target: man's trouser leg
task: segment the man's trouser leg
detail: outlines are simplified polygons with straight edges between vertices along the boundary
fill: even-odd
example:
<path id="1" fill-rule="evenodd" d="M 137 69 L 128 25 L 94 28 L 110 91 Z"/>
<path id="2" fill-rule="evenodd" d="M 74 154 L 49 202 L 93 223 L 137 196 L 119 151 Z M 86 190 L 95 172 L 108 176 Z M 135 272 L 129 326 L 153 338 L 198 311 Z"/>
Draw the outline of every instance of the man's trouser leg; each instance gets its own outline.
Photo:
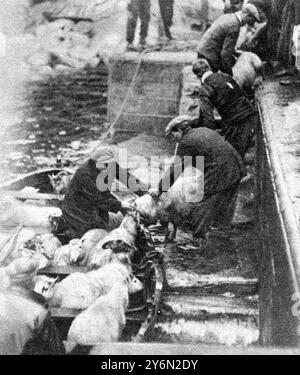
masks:
<path id="1" fill-rule="evenodd" d="M 242 157 L 244 157 L 252 142 L 252 140 L 256 130 L 258 121 L 258 115 L 253 115 L 244 120 L 242 120 L 239 124 L 235 124 L 231 126 L 228 130 L 225 135 L 225 139 L 237 150 Z"/>
<path id="2" fill-rule="evenodd" d="M 174 0 L 159 0 L 159 2 L 160 10 L 164 26 L 165 34 L 167 38 L 171 39 L 172 37 L 170 32 L 170 28 L 172 24 L 173 15 L 174 11 Z"/>
<path id="3" fill-rule="evenodd" d="M 131 1 L 128 5 L 127 9 L 128 13 L 127 28 L 127 41 L 129 44 L 133 43 L 135 35 L 135 33 L 137 22 L 138 13 L 139 5 L 139 0 L 131 0 Z"/>
<path id="4" fill-rule="evenodd" d="M 139 9 L 139 16 L 141 20 L 140 40 L 140 44 L 145 44 L 148 33 L 148 31 L 150 20 L 150 13 L 151 1 L 149 0 L 139 0 L 139 5 L 138 3 Z"/>

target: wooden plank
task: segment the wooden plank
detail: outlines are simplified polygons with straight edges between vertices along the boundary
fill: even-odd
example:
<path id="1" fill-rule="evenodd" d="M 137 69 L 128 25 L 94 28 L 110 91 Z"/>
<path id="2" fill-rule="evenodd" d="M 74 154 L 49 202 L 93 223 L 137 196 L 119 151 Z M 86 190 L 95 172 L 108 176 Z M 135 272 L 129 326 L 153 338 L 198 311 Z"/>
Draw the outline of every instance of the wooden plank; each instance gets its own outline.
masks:
<path id="1" fill-rule="evenodd" d="M 161 356 L 203 355 L 282 355 L 300 355 L 300 348 L 276 348 L 268 347 L 264 348 L 256 346 L 247 347 L 239 346 L 230 346 L 207 344 L 188 345 L 184 344 L 154 343 L 150 343 L 137 344 L 133 343 L 103 343 L 95 347 L 92 352 L 93 355 L 104 355 L 108 356 L 116 355 L 121 356 L 138 355 Z"/>
<path id="2" fill-rule="evenodd" d="M 217 274 L 204 275 L 200 275 L 193 272 L 185 272 L 178 270 L 171 266 L 167 266 L 166 274 L 168 289 L 173 292 L 180 292 L 186 294 L 200 292 L 203 294 L 218 294 L 231 293 L 237 295 L 255 295 L 258 291 L 258 278 L 252 278 L 250 279 L 238 276 L 221 276 Z"/>
<path id="3" fill-rule="evenodd" d="M 183 64 L 187 64 L 191 65 L 197 58 L 196 52 L 186 51 L 155 51 L 151 52 L 147 52 L 143 58 L 143 62 L 155 64 L 159 64 L 163 63 L 169 66 L 175 65 L 179 63 Z M 122 57 L 122 61 L 126 62 L 137 63 L 140 58 L 140 52 L 126 52 Z M 112 62 L 117 62 L 121 59 L 118 56 L 111 59 Z"/>
<path id="4" fill-rule="evenodd" d="M 39 193 L 30 193 L 19 191 L 9 191 L 9 193 L 19 200 L 55 200 L 55 201 L 59 200 L 59 201 L 63 200 L 64 196 L 64 195 L 51 194 Z"/>
<path id="5" fill-rule="evenodd" d="M 57 319 L 67 320 L 70 319 L 72 320 L 76 318 L 79 314 L 83 312 L 84 310 L 71 309 L 63 308 L 50 307 L 49 309 L 50 315 L 51 313 L 52 318 Z M 145 320 L 147 316 L 147 312 L 137 312 L 128 310 L 126 314 L 126 321 L 137 322 L 141 322 Z"/>
<path id="6" fill-rule="evenodd" d="M 258 317 L 258 308 L 256 299 L 250 300 L 246 298 L 230 298 L 222 296 L 208 296 L 186 295 L 182 295 L 178 293 L 163 295 L 163 302 L 167 312 L 164 317 L 166 319 L 168 315 L 174 315 L 178 318 L 182 317 L 186 319 L 196 319 L 194 320 L 205 318 L 205 320 L 218 318 L 219 316 L 223 316 L 246 317 L 244 318 L 253 317 Z"/>
<path id="7" fill-rule="evenodd" d="M 68 276 L 72 273 L 77 272 L 83 273 L 87 272 L 87 268 L 86 267 L 72 266 L 66 266 L 62 267 L 56 266 L 50 266 L 46 268 L 39 271 L 39 274 L 45 275 L 51 277 L 59 277 L 60 279 L 64 278 Z"/>
<path id="8" fill-rule="evenodd" d="M 73 319 L 77 317 L 80 313 L 84 311 L 84 310 L 69 309 L 63 308 L 58 308 L 50 307 L 49 310 L 51 314 L 51 316 L 55 319 L 59 318 L 60 319 Z"/>

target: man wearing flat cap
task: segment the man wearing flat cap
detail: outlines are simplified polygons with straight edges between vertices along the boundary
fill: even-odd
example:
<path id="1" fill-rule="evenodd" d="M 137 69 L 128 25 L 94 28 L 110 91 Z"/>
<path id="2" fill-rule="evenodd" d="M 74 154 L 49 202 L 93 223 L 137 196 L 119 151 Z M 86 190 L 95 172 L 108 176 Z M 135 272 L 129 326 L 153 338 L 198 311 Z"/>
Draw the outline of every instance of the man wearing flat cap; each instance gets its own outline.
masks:
<path id="1" fill-rule="evenodd" d="M 27 258 L 18 258 L 9 264 L 4 270 L 4 276 L 2 274 L 0 298 L 0 355 L 65 355 L 65 348 L 60 338 L 59 333 L 49 313 L 43 305 L 43 297 L 34 292 L 35 278 L 38 267 L 38 263 L 31 259 Z"/>
<path id="2" fill-rule="evenodd" d="M 196 161 L 199 156 L 204 158 L 204 194 L 203 198 L 200 202 L 194 203 L 194 207 L 189 222 L 193 230 L 196 237 L 204 238 L 209 230 L 209 225 L 224 224 L 226 214 L 235 196 L 240 181 L 245 174 L 245 169 L 241 158 L 235 149 L 216 132 L 207 128 L 191 128 L 191 119 L 187 116 L 180 116 L 170 122 L 166 129 L 166 134 L 171 136 L 179 144 L 177 155 L 180 161 L 173 165 L 167 170 L 156 189 L 151 189 L 149 192 L 154 199 L 158 199 L 162 193 L 165 186 L 171 187 L 187 165 L 185 164 L 187 159 L 191 161 L 192 165 L 197 168 L 197 163 Z"/>
<path id="3" fill-rule="evenodd" d="M 243 0 L 223 0 L 224 4 L 224 14 L 237 12 L 238 11 L 242 8 L 243 2 Z"/>
<path id="4" fill-rule="evenodd" d="M 238 151 L 241 157 L 244 157 L 251 144 L 258 122 L 258 115 L 257 111 L 233 78 L 229 75 L 223 72 L 213 73 L 208 63 L 205 59 L 198 59 L 193 66 L 193 72 L 198 77 L 201 82 L 201 86 L 197 94 L 200 100 L 200 110 L 199 117 L 195 122 L 194 127 L 207 127 L 216 130 L 217 126 L 214 116 L 214 109 L 216 109 L 221 117 L 223 126 L 222 133 L 227 141 Z"/>
<path id="5" fill-rule="evenodd" d="M 219 17 L 204 34 L 201 39 L 198 48 L 198 58 L 203 58 L 207 60 L 212 68 L 213 72 L 217 72 L 220 70 L 232 76 L 232 68 L 236 62 L 235 55 L 235 48 L 239 35 L 241 27 L 246 24 L 253 25 L 255 21 L 260 22 L 260 17 L 257 8 L 252 4 L 245 4 L 242 9 L 234 13 L 224 14 Z"/>
<path id="6" fill-rule="evenodd" d="M 80 238 L 89 230 L 98 228 L 110 230 L 119 225 L 122 219 L 122 215 L 115 215 L 121 211 L 130 208 L 128 203 L 118 201 L 111 193 L 111 186 L 114 179 L 118 180 L 129 188 L 129 183 L 133 181 L 140 189 L 134 192 L 138 195 L 142 195 L 148 188 L 144 185 L 126 170 L 120 167 L 115 158 L 114 152 L 112 148 L 108 146 L 104 146 L 97 149 L 83 165 L 79 167 L 72 179 L 69 187 L 62 204 L 62 209 L 63 217 L 71 239 Z M 106 174 L 111 172 L 113 178 L 109 178 Z M 106 176 L 101 183 L 101 176 Z"/>

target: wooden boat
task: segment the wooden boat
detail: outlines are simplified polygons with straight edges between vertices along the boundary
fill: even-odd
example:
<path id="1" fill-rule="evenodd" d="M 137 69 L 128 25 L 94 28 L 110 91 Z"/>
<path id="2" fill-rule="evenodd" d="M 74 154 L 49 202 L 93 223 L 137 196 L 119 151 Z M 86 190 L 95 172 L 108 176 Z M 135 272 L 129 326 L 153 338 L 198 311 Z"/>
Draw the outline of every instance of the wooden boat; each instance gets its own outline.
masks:
<path id="1" fill-rule="evenodd" d="M 144 283 L 144 290 L 130 297 L 130 301 L 129 308 L 126 315 L 127 321 L 122 341 L 128 341 L 141 342 L 150 328 L 154 325 L 155 320 L 158 310 L 162 292 L 163 284 L 163 275 L 160 252 L 155 251 L 150 232 L 146 228 L 141 225 L 136 245 L 141 255 L 141 263 L 134 265 L 134 274 Z M 63 198 L 55 194 L 49 176 L 58 174 L 64 170 L 57 167 L 30 173 L 0 185 L 0 191 L 7 191 L 18 199 L 23 200 L 37 200 L 46 201 L 48 206 L 59 206 L 59 201 Z M 81 312 L 76 310 L 69 310 L 57 308 L 50 308 L 51 314 L 60 330 L 63 337 L 66 337 L 71 321 Z M 50 277 L 57 277 L 61 280 L 73 272 L 85 272 L 86 268 L 75 267 L 71 266 L 67 267 L 58 267 L 50 266 L 39 272 Z M 27 187 L 38 189 L 39 193 L 26 193 L 21 190 Z M 10 243 L 15 238 L 10 238 Z M 0 259 L 1 257 L 1 249 L 0 250 Z"/>

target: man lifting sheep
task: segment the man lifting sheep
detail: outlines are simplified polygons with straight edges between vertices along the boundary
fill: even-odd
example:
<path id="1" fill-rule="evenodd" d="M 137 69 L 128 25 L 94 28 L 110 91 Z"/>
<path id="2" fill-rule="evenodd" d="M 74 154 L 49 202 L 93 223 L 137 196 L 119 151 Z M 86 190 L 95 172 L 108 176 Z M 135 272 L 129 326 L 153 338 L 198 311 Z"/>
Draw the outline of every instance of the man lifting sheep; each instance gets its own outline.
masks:
<path id="1" fill-rule="evenodd" d="M 200 156 L 204 158 L 204 194 L 203 199 L 199 202 L 194 204 L 190 217 L 190 222 L 195 235 L 201 239 L 205 238 L 210 226 L 215 224 L 218 219 L 218 224 L 223 224 L 226 219 L 231 215 L 228 211 L 237 190 L 239 183 L 245 174 L 244 166 L 241 158 L 237 151 L 215 131 L 207 128 L 201 128 L 193 129 L 191 126 L 191 119 L 186 116 L 182 116 L 172 120 L 166 129 L 166 134 L 171 136 L 179 145 L 177 155 L 180 161 L 171 166 L 166 172 L 156 188 L 150 191 L 151 196 L 157 201 L 161 195 L 165 186 L 172 186 L 179 176 L 177 170 L 184 170 L 187 166 L 184 161 L 188 155 L 193 166 L 197 167 L 196 159 Z"/>

